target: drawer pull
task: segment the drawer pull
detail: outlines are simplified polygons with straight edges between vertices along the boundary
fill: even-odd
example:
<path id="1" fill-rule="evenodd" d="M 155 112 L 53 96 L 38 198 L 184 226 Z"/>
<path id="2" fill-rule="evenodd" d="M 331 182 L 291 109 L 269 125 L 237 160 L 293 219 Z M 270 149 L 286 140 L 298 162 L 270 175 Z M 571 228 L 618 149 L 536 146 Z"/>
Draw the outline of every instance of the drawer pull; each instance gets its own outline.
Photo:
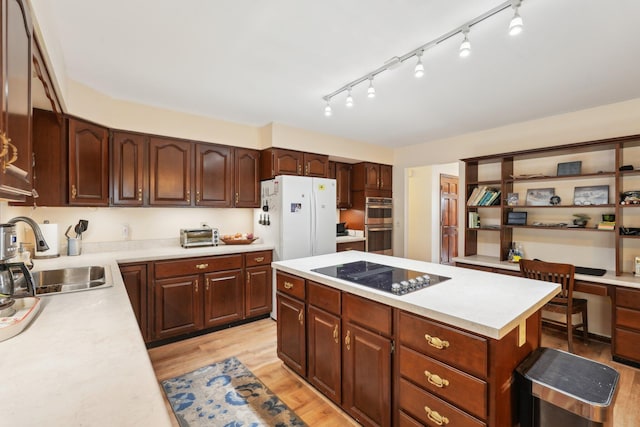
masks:
<path id="1" fill-rule="evenodd" d="M 202 264 L 198 264 L 194 267 L 197 269 L 204 269 L 208 267 L 209 266 L 208 263 L 204 263 Z"/>
<path id="2" fill-rule="evenodd" d="M 449 347 L 449 342 L 441 339 L 437 337 L 433 337 L 427 334 L 425 334 L 425 338 L 428 344 L 433 347 L 439 349 L 443 349 Z"/>
<path id="3" fill-rule="evenodd" d="M 430 372 L 425 370 L 423 374 L 427 377 L 427 381 L 431 384 L 437 387 L 441 388 L 445 387 L 449 385 L 449 381 L 435 374 L 431 374 Z"/>
<path id="4" fill-rule="evenodd" d="M 338 325 L 336 324 L 334 328 L 333 335 L 333 337 L 336 343 L 338 344 L 339 342 L 339 338 Z"/>
<path id="5" fill-rule="evenodd" d="M 431 421 L 440 426 L 445 425 L 449 423 L 449 419 L 441 415 L 436 411 L 432 411 L 429 407 L 425 406 L 424 409 L 427 414 L 427 416 Z"/>
<path id="6" fill-rule="evenodd" d="M 254 260 L 256 262 L 262 262 L 264 261 L 264 257 L 255 257 Z"/>
<path id="7" fill-rule="evenodd" d="M 287 289 L 291 289 L 295 286 L 291 283 L 286 281 L 284 283 L 284 288 Z"/>
<path id="8" fill-rule="evenodd" d="M 347 331 L 347 334 L 345 338 L 345 343 L 347 350 L 350 350 L 351 337 L 350 336 L 350 331 Z"/>
<path id="9" fill-rule="evenodd" d="M 303 309 L 301 309 L 299 313 L 298 320 L 299 321 L 302 326 L 303 324 L 304 319 L 303 316 Z"/>

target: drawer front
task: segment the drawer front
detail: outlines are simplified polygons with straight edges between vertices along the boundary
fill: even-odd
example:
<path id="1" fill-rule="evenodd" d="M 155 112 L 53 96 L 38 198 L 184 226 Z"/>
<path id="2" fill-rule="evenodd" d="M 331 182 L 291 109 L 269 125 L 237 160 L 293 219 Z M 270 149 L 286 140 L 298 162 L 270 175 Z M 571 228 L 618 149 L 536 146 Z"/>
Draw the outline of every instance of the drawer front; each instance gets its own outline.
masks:
<path id="1" fill-rule="evenodd" d="M 305 279 L 285 273 L 278 272 L 276 277 L 277 285 L 277 290 L 281 292 L 294 297 L 301 300 L 305 300 Z"/>
<path id="2" fill-rule="evenodd" d="M 637 290 L 626 288 L 617 287 L 616 290 L 616 306 L 625 307 L 640 310 L 640 290 Z"/>
<path id="3" fill-rule="evenodd" d="M 640 311 L 628 309 L 626 308 L 616 307 L 616 326 L 621 326 L 634 329 L 640 331 Z"/>
<path id="4" fill-rule="evenodd" d="M 377 331 L 385 335 L 390 336 L 392 332 L 392 307 L 375 302 L 350 294 L 345 293 L 343 296 L 343 311 L 345 320 L 354 322 L 371 330 Z"/>
<path id="5" fill-rule="evenodd" d="M 211 257 L 193 258 L 178 260 L 160 261 L 154 262 L 155 278 L 157 279 L 204 273 L 236 269 L 243 268 L 243 259 L 242 254 L 235 254 L 233 255 L 228 255 Z"/>
<path id="6" fill-rule="evenodd" d="M 308 303 L 326 311 L 337 315 L 341 314 L 341 291 L 330 287 L 310 281 L 307 283 Z"/>
<path id="7" fill-rule="evenodd" d="M 337 252 L 353 250 L 361 251 L 365 252 L 365 242 L 363 241 L 358 241 L 356 242 L 347 242 L 337 243 Z"/>
<path id="8" fill-rule="evenodd" d="M 588 282 L 576 280 L 574 284 L 574 291 L 587 293 L 595 295 L 605 296 L 609 296 L 609 286 L 607 285 L 599 284 Z"/>
<path id="9" fill-rule="evenodd" d="M 465 373 L 419 353 L 404 346 L 400 346 L 399 354 L 400 362 L 400 373 L 403 377 L 407 378 L 427 391 L 451 402 L 473 415 L 481 419 L 487 419 L 487 383 Z"/>
<path id="10" fill-rule="evenodd" d="M 618 328 L 615 328 L 615 348 L 614 355 L 616 355 L 631 360 L 640 362 L 640 333 Z"/>
<path id="11" fill-rule="evenodd" d="M 245 266 L 248 267 L 254 266 L 261 265 L 271 264 L 272 260 L 272 251 L 260 251 L 258 252 L 252 252 L 244 254 L 245 262 Z"/>
<path id="12" fill-rule="evenodd" d="M 402 411 L 399 411 L 399 415 L 398 417 L 399 423 L 399 427 L 423 427 L 423 425 Z"/>
<path id="13" fill-rule="evenodd" d="M 426 426 L 449 425 L 459 427 L 479 427 L 486 426 L 485 423 L 477 419 L 416 386 L 403 378 L 399 380 L 399 403 L 401 410 L 424 423 Z"/>
<path id="14" fill-rule="evenodd" d="M 398 332 L 401 343 L 429 356 L 479 377 L 486 378 L 488 374 L 488 344 L 487 339 L 448 327 L 409 313 L 401 312 Z"/>

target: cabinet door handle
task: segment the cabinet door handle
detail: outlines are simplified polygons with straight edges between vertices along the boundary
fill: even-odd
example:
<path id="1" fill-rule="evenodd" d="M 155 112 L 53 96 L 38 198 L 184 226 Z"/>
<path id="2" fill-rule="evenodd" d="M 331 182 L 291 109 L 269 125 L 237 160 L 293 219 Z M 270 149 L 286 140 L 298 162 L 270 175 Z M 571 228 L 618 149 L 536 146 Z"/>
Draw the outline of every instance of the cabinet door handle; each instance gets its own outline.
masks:
<path id="1" fill-rule="evenodd" d="M 264 257 L 258 257 L 254 258 L 254 261 L 260 263 L 258 262 L 262 262 L 264 261 Z"/>
<path id="2" fill-rule="evenodd" d="M 295 286 L 292 283 L 285 281 L 283 286 L 284 286 L 285 289 L 291 289 Z"/>
<path id="3" fill-rule="evenodd" d="M 449 381 L 440 377 L 439 375 L 433 374 L 428 371 L 424 370 L 424 374 L 427 378 L 427 381 L 431 384 L 439 388 L 443 388 L 449 385 Z"/>
<path id="4" fill-rule="evenodd" d="M 441 339 L 437 337 L 433 337 L 427 334 L 425 334 L 425 338 L 428 344 L 433 347 L 437 349 L 444 349 L 448 347 L 449 347 L 450 343 L 449 342 L 445 340 L 441 340 Z"/>
<path id="5" fill-rule="evenodd" d="M 187 191 L 186 194 L 185 201 L 190 202 L 190 191 Z"/>
<path id="6" fill-rule="evenodd" d="M 309 165 L 308 162 L 305 166 L 305 175 L 309 175 Z"/>
<path id="7" fill-rule="evenodd" d="M 350 350 L 351 339 L 350 335 L 350 331 L 347 331 L 347 333 L 345 339 L 345 343 L 347 350 Z"/>
<path id="8" fill-rule="evenodd" d="M 250 284 L 251 275 L 249 271 L 247 271 L 246 274 L 246 280 L 247 284 Z"/>
<path id="9" fill-rule="evenodd" d="M 301 325 L 305 324 L 304 323 L 304 319 L 303 315 L 304 311 L 302 308 L 299 312 L 298 320 Z"/>
<path id="10" fill-rule="evenodd" d="M 75 199 L 77 195 L 77 190 L 75 184 L 72 184 L 71 189 L 71 193 L 72 199 Z"/>
<path id="11" fill-rule="evenodd" d="M 198 293 L 198 279 L 196 279 L 195 282 L 195 292 Z"/>
<path id="12" fill-rule="evenodd" d="M 333 335 L 333 337 L 337 345 L 339 342 L 339 336 L 338 325 L 336 324 L 334 328 Z"/>
<path id="13" fill-rule="evenodd" d="M 142 188 L 139 188 L 138 191 L 138 201 L 142 201 Z"/>
<path id="14" fill-rule="evenodd" d="M 235 194 L 235 203 L 238 204 L 239 202 L 239 194 L 237 191 Z"/>
<path id="15" fill-rule="evenodd" d="M 449 419 L 441 415 L 436 411 L 431 410 L 428 406 L 425 406 L 424 409 L 427 414 L 427 416 L 431 421 L 440 426 L 445 425 L 449 423 Z"/>
<path id="16" fill-rule="evenodd" d="M 196 193 L 196 203 L 199 203 L 200 199 L 200 193 L 198 190 Z"/>
<path id="17" fill-rule="evenodd" d="M 299 164 L 297 168 L 299 176 L 300 174 L 301 176 L 302 170 L 302 168 L 300 164 Z"/>
<path id="18" fill-rule="evenodd" d="M 199 264 L 195 265 L 195 268 L 198 269 L 204 269 L 208 267 L 210 265 L 207 263 L 202 263 L 204 264 Z"/>
<path id="19" fill-rule="evenodd" d="M 206 278 L 206 283 L 205 281 L 206 285 L 206 291 L 209 291 L 209 278 Z"/>
<path id="20" fill-rule="evenodd" d="M 6 136 L 3 131 L 1 138 L 2 138 L 2 152 L 0 157 L 3 157 L 2 166 L 3 173 L 6 173 L 6 167 L 14 163 L 18 158 L 18 150 L 16 146 L 10 142 L 12 140 Z M 10 159 L 6 160 L 9 149 L 10 147 L 13 153 Z"/>

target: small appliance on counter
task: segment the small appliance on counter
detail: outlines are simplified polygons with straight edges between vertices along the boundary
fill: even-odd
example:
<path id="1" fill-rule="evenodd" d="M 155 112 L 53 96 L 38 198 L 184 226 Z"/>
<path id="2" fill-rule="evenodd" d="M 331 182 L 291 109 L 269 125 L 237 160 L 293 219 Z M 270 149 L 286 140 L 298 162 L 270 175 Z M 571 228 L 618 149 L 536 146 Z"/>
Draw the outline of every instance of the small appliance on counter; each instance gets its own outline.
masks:
<path id="1" fill-rule="evenodd" d="M 200 228 L 182 229 L 180 231 L 180 243 L 183 248 L 210 246 L 218 246 L 219 242 L 219 233 L 217 228 L 205 227 Z"/>
<path id="2" fill-rule="evenodd" d="M 346 223 L 344 222 L 340 223 L 337 223 L 336 226 L 336 236 L 348 236 L 349 234 L 347 229 L 346 228 Z"/>

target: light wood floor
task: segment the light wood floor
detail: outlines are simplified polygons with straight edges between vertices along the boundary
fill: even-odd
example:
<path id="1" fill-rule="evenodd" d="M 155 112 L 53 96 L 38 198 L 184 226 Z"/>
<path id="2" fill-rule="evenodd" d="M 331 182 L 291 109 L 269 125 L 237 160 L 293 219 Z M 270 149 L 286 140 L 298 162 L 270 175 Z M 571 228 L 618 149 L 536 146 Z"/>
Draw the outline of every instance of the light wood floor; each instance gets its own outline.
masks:
<path id="1" fill-rule="evenodd" d="M 269 318 L 259 321 L 167 345 L 149 350 L 150 357 L 159 382 L 188 372 L 234 355 L 246 366 L 269 388 L 311 427 L 322 426 L 358 426 L 353 420 L 296 375 L 286 368 L 276 355 L 276 323 Z M 637 408 L 640 397 L 640 370 L 611 361 L 610 345 L 603 343 L 592 341 L 587 345 L 576 339 L 574 343 L 576 354 L 613 366 L 620 374 L 620 381 L 614 409 L 614 427 L 640 427 L 640 413 Z M 542 346 L 566 350 L 566 340 L 560 333 L 544 330 Z M 178 426 L 168 403 L 165 401 L 175 426 Z"/>

